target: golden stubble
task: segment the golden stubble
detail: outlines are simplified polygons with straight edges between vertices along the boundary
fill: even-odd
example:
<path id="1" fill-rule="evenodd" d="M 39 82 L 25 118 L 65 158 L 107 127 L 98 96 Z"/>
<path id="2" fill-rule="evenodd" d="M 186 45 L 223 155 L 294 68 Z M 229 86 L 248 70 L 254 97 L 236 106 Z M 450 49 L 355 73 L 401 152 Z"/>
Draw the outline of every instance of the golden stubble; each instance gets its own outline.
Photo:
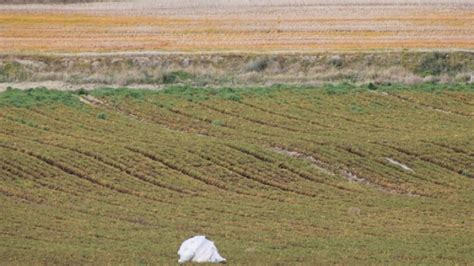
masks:
<path id="1" fill-rule="evenodd" d="M 0 11 L 0 53 L 34 52 L 100 52 L 123 51 L 246 51 L 284 51 L 355 50 L 416 48 L 450 49 L 474 49 L 474 12 L 460 10 L 403 13 L 391 11 L 390 14 L 377 16 L 373 14 L 367 16 L 356 14 L 349 17 L 331 16 L 298 17 L 292 16 L 285 17 L 278 13 L 273 16 L 251 17 L 245 15 L 215 16 L 204 15 L 186 16 L 177 14 L 156 16 L 131 14 L 121 15 L 115 13 L 107 14 L 94 14 L 90 12 L 31 12 L 23 11 Z"/>

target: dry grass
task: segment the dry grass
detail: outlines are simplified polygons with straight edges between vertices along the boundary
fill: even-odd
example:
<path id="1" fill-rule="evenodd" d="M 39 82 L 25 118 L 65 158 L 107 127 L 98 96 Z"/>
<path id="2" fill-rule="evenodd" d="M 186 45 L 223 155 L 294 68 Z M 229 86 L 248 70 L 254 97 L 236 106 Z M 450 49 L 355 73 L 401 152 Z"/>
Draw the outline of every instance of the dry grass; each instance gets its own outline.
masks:
<path id="1" fill-rule="evenodd" d="M 160 87 L 164 84 L 185 84 L 197 86 L 247 86 L 277 84 L 316 84 L 338 82 L 388 84 L 413 84 L 429 81 L 445 83 L 469 82 L 474 68 L 474 52 L 387 52 L 385 53 L 328 53 L 261 55 L 249 54 L 149 54 L 128 56 L 118 55 L 72 56 L 0 56 L 0 91 L 10 86 L 24 88 L 42 86 L 58 89 L 86 88 L 107 86 Z M 17 82 L 29 82 L 21 85 Z"/>
<path id="2" fill-rule="evenodd" d="M 235 0 L 218 3 L 205 1 L 181 1 L 177 3 L 169 1 L 141 1 L 129 3 L 95 3 L 75 5 L 0 5 L 0 53 L 24 52 L 144 51 L 148 50 L 171 51 L 256 51 L 264 52 L 275 51 L 360 50 L 377 49 L 422 48 L 431 49 L 470 49 L 474 47 L 474 18 L 473 5 L 466 1 L 402 1 L 392 4 L 388 1 L 342 1 L 335 5 L 313 1 L 298 1 L 291 4 L 287 1 L 248 1 L 244 3 Z"/>

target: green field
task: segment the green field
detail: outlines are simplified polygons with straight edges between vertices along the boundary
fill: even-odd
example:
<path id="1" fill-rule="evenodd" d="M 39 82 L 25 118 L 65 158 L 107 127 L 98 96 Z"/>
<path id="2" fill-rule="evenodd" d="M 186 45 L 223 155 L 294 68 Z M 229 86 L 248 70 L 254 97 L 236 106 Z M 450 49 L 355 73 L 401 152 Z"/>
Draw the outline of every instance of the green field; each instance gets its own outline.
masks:
<path id="1" fill-rule="evenodd" d="M 356 86 L 342 84 L 315 88 L 280 86 L 261 88 L 222 89 L 171 87 L 161 90 L 100 89 L 92 91 L 63 92 L 38 89 L 23 91 L 11 89 L 0 94 L 0 263 L 97 264 L 172 264 L 177 262 L 177 249 L 184 239 L 202 233 L 215 242 L 221 254 L 232 264 L 373 264 L 377 263 L 430 264 L 474 264 L 474 85 L 444 85 L 426 84 L 414 86 Z"/>

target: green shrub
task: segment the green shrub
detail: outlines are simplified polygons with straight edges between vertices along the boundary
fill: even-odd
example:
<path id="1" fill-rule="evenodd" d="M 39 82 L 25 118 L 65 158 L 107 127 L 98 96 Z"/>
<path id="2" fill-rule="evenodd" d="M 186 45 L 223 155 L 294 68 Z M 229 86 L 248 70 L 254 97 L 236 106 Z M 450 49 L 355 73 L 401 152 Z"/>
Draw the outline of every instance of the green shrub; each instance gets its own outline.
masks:
<path id="1" fill-rule="evenodd" d="M 101 112 L 97 114 L 97 118 L 99 119 L 106 120 L 108 117 L 106 113 L 102 112 Z"/>
<path id="2" fill-rule="evenodd" d="M 97 89 L 90 92 L 93 96 L 98 97 L 111 97 L 115 100 L 120 100 L 124 98 L 133 98 L 133 99 L 141 101 L 141 100 L 145 99 L 146 95 L 154 92 L 149 90 L 143 89 L 139 89 L 117 88 L 100 88 L 102 89 Z"/>
<path id="3" fill-rule="evenodd" d="M 369 83 L 368 85 L 368 89 L 371 90 L 377 90 L 377 85 L 376 87 L 373 83 Z"/>
<path id="4" fill-rule="evenodd" d="M 459 60 L 452 60 L 449 54 L 437 52 L 432 52 L 434 53 L 429 53 L 423 54 L 419 60 L 415 63 L 413 71 L 415 73 L 424 76 L 424 77 L 429 76 L 436 76 L 445 73 L 451 74 L 463 70 L 464 66 Z"/>
<path id="5" fill-rule="evenodd" d="M 89 93 L 88 91 L 83 88 L 80 89 L 75 91 L 75 93 L 77 93 L 79 95 L 88 95 Z"/>
<path id="6" fill-rule="evenodd" d="M 243 89 L 236 89 L 238 90 L 231 88 L 223 88 L 218 91 L 219 98 L 220 97 L 224 99 L 233 101 L 240 102 L 242 98 L 241 96 L 241 92 L 245 92 L 245 90 Z"/>
<path id="7" fill-rule="evenodd" d="M 228 100 L 239 102 L 241 101 L 241 96 L 236 94 L 232 94 L 232 95 L 225 96 L 224 98 Z"/>
<path id="8" fill-rule="evenodd" d="M 193 75 L 187 72 L 183 71 L 172 71 L 174 72 L 164 73 L 162 76 L 162 82 L 165 84 L 170 84 L 177 83 L 192 79 L 193 77 Z"/>

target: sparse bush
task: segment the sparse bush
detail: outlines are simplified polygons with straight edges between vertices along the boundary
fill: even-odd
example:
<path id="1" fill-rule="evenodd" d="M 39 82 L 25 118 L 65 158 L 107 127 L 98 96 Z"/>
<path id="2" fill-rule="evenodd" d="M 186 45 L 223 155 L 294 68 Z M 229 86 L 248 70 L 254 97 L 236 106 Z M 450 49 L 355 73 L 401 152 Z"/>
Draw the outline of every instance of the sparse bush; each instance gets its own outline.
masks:
<path id="1" fill-rule="evenodd" d="M 329 95 L 333 95 L 344 94 L 355 88 L 352 84 L 348 83 L 340 83 L 342 84 L 332 85 L 334 84 L 329 84 L 324 87 L 327 94 Z"/>
<path id="2" fill-rule="evenodd" d="M 377 86 L 372 83 L 369 83 L 368 85 L 368 89 L 371 90 L 377 90 Z"/>
<path id="3" fill-rule="evenodd" d="M 327 61 L 328 64 L 335 67 L 342 67 L 344 62 L 343 58 L 339 55 L 334 55 L 330 57 L 329 58 Z"/>
<path id="4" fill-rule="evenodd" d="M 227 89 L 223 89 L 218 92 L 220 97 L 224 98 L 224 99 L 233 101 L 240 102 L 242 98 L 239 92 L 231 88 L 225 88 Z"/>
<path id="5" fill-rule="evenodd" d="M 253 60 L 252 60 L 245 65 L 245 71 L 248 72 L 260 72 L 266 69 L 269 65 L 269 59 L 266 57 L 259 57 Z"/>
<path id="6" fill-rule="evenodd" d="M 241 99 L 240 95 L 234 94 L 226 96 L 225 95 L 225 99 L 233 101 L 240 102 L 241 100 Z"/>
<path id="7" fill-rule="evenodd" d="M 80 89 L 75 92 L 79 95 L 87 95 L 90 93 L 88 91 L 83 88 Z"/>
<path id="8" fill-rule="evenodd" d="M 9 82 L 24 81 L 28 79 L 28 75 L 26 71 L 20 63 L 14 61 L 12 62 L 7 62 L 0 66 L 0 82 Z"/>
<path id="9" fill-rule="evenodd" d="M 108 117 L 106 113 L 102 112 L 98 114 L 97 117 L 99 119 L 106 120 Z"/>
<path id="10" fill-rule="evenodd" d="M 174 72 L 164 73 L 162 76 L 162 82 L 165 84 L 170 84 L 177 83 L 192 79 L 193 75 L 187 72 L 183 71 L 172 71 Z"/>
<path id="11" fill-rule="evenodd" d="M 427 53 L 423 55 L 419 62 L 415 65 L 414 70 L 415 73 L 424 76 L 435 76 L 439 75 L 443 73 L 452 73 L 460 71 L 463 69 L 463 65 L 457 61 L 452 62 L 450 58 L 449 54 L 445 53 L 434 52 L 432 53 Z"/>

